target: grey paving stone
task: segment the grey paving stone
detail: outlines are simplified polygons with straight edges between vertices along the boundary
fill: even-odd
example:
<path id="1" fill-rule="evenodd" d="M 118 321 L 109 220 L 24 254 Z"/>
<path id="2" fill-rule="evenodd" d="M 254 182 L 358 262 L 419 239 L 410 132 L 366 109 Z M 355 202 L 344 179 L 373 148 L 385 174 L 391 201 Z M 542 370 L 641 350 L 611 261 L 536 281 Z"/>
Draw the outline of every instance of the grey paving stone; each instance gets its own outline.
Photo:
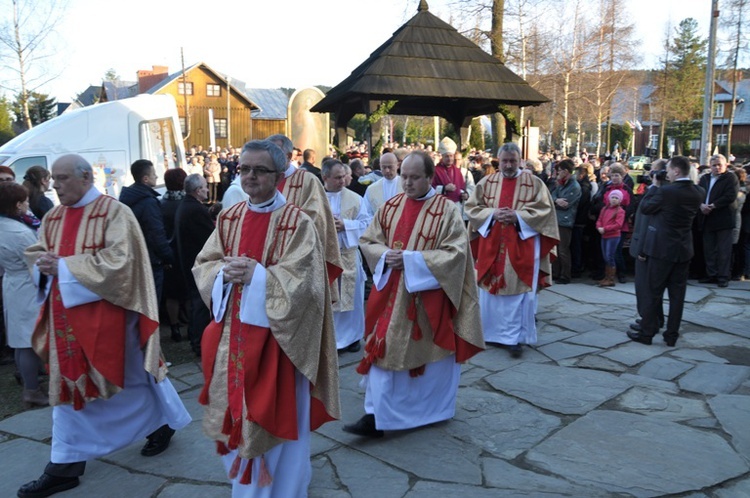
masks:
<path id="1" fill-rule="evenodd" d="M 179 393 L 192 389 L 194 386 L 186 382 L 185 382 L 181 379 L 175 378 L 171 378 L 170 381 L 177 392 Z"/>
<path id="2" fill-rule="evenodd" d="M 712 429 L 718 428 L 720 427 L 718 422 L 715 418 L 711 417 L 712 418 L 704 418 L 694 419 L 686 421 L 687 424 L 693 427 Z"/>
<path id="3" fill-rule="evenodd" d="M 744 285 L 745 289 L 734 288 L 740 284 L 732 282 L 728 288 L 717 288 L 713 291 L 714 295 L 723 298 L 731 298 L 738 301 L 747 301 L 750 297 L 750 292 L 748 292 L 748 288 L 747 284 Z M 716 313 L 712 308 L 711 311 L 712 313 Z M 716 301 L 715 298 L 712 303 Z"/>
<path id="4" fill-rule="evenodd" d="M 681 332 L 681 336 L 678 345 L 678 350 L 687 347 L 698 349 L 729 346 L 733 347 L 750 348 L 750 339 L 727 333 L 719 332 L 708 329 L 698 325 L 698 331 Z"/>
<path id="5" fill-rule="evenodd" d="M 15 497 L 18 489 L 24 483 L 37 479 L 42 473 L 46 464 L 50 458 L 50 446 L 42 443 L 21 438 L 7 441 L 0 444 L 1 465 L 3 477 L 0 481 L 0 497 Z"/>
<path id="6" fill-rule="evenodd" d="M 200 367 L 198 363 L 190 362 L 170 367 L 169 367 L 168 371 L 170 378 L 180 378 L 202 372 Z"/>
<path id="7" fill-rule="evenodd" d="M 573 422 L 528 452 L 525 459 L 546 471 L 565 477 L 578 484 L 594 486 L 615 493 L 646 497 L 680 493 L 703 489 L 742 475 L 748 471 L 748 464 L 719 436 L 653 417 L 610 411 L 594 411 Z"/>
<path id="8" fill-rule="evenodd" d="M 644 376 L 626 373 L 620 376 L 620 379 L 630 382 L 633 386 L 639 386 L 671 393 L 677 393 L 679 390 L 676 384 L 672 382 L 652 378 Z"/>
<path id="9" fill-rule="evenodd" d="M 750 338 L 750 328 L 744 322 L 721 317 L 712 313 L 703 312 L 687 309 L 685 309 L 683 316 L 683 321 L 689 322 L 698 325 L 711 329 L 717 330 L 746 338 Z"/>
<path id="10" fill-rule="evenodd" d="M 575 364 L 576 367 L 618 373 L 626 372 L 627 367 L 620 363 L 604 358 L 599 355 L 588 355 L 579 360 Z"/>
<path id="11" fill-rule="evenodd" d="M 726 360 L 707 351 L 696 349 L 678 349 L 670 353 L 670 355 L 679 358 L 686 360 L 723 364 L 730 363 Z"/>
<path id="12" fill-rule="evenodd" d="M 568 496 L 584 496 L 588 497 L 605 496 L 606 492 L 597 489 L 581 487 L 562 479 L 519 468 L 503 460 L 494 458 L 482 458 L 485 478 L 487 486 L 499 489 L 529 493 L 553 493 Z"/>
<path id="13" fill-rule="evenodd" d="M 229 484 L 224 486 L 181 483 L 172 483 L 166 485 L 161 492 L 156 495 L 156 498 L 226 498 L 231 492 L 231 488 Z"/>
<path id="14" fill-rule="evenodd" d="M 576 333 L 568 330 L 563 330 L 555 327 L 550 330 L 538 331 L 537 338 L 537 342 L 536 346 L 539 347 L 544 345 L 553 343 L 567 339 L 576 335 Z"/>
<path id="15" fill-rule="evenodd" d="M 567 318 L 563 318 L 551 321 L 552 323 L 558 326 L 572 331 L 578 333 L 587 332 L 601 328 L 601 325 L 596 321 L 589 318 L 571 317 Z"/>
<path id="16" fill-rule="evenodd" d="M 126 498 L 152 496 L 168 481 L 164 478 L 144 473 L 135 473 L 119 467 L 102 462 L 98 460 L 87 462 L 86 471 L 78 487 L 66 492 L 63 496 L 67 498 L 90 498 L 94 496 L 102 496 L 101 491 L 106 489 L 106 496 L 114 498 Z"/>
<path id="17" fill-rule="evenodd" d="M 600 351 L 602 349 L 561 342 L 554 343 L 539 347 L 538 350 L 546 356 L 556 361 L 579 356 Z"/>
<path id="18" fill-rule="evenodd" d="M 691 285 L 687 285 L 686 292 L 685 303 L 697 303 L 701 301 L 712 294 L 712 290 L 706 287 Z M 669 300 L 665 292 L 665 294 L 665 301 Z"/>
<path id="19" fill-rule="evenodd" d="M 26 411 L 0 421 L 0 432 L 4 432 L 36 440 L 41 441 L 51 438 L 52 416 L 52 407 L 46 407 L 38 409 Z"/>
<path id="20" fill-rule="evenodd" d="M 498 372 L 519 364 L 526 362 L 546 362 L 550 360 L 547 357 L 538 352 L 533 348 L 524 346 L 522 358 L 515 359 L 510 357 L 508 350 L 490 345 L 488 349 L 472 357 L 468 362 L 471 365 L 482 368 L 491 372 Z"/>
<path id="21" fill-rule="evenodd" d="M 561 496 L 557 494 L 548 495 L 544 493 L 515 491 L 503 492 L 497 489 L 490 489 L 479 486 L 471 486 L 440 482 L 421 481 L 416 483 L 413 487 L 403 498 L 434 498 L 441 497 L 492 498 L 502 497 L 507 498 L 525 497 L 536 496 L 542 497 Z"/>
<path id="22" fill-rule="evenodd" d="M 620 330 L 604 328 L 605 329 L 599 329 L 575 335 L 565 340 L 566 342 L 599 348 L 610 348 L 628 341 L 630 340 Z"/>
<path id="23" fill-rule="evenodd" d="M 455 419 L 445 429 L 448 435 L 463 441 L 472 446 L 477 446 L 491 454 L 506 458 L 513 458 L 537 444 L 560 426 L 561 420 L 557 417 L 546 414 L 537 408 L 499 393 L 489 392 L 476 389 L 465 389 L 460 392 Z"/>
<path id="24" fill-rule="evenodd" d="M 330 453 L 329 457 L 334 467 L 339 480 L 352 496 L 359 498 L 379 498 L 385 496 L 402 496 L 410 489 L 409 476 L 405 473 L 397 470 L 373 458 L 351 449 L 341 448 Z"/>
<path id="25" fill-rule="evenodd" d="M 204 385 L 204 376 L 202 372 L 198 372 L 193 374 L 184 376 L 179 379 L 192 388 L 201 387 Z"/>
<path id="26" fill-rule="evenodd" d="M 718 498 L 729 498 L 746 497 L 750 496 L 750 478 L 746 478 L 730 485 L 724 485 L 714 492 L 715 496 Z"/>
<path id="27" fill-rule="evenodd" d="M 346 442 L 347 446 L 354 447 L 359 451 L 392 466 L 414 475 L 421 479 L 436 480 L 475 485 L 481 484 L 482 480 L 479 458 L 481 449 L 452 437 L 452 421 L 407 431 L 390 431 L 381 439 L 370 440 L 345 433 L 336 436 Z M 451 465 L 435 465 L 435 455 L 451 455 Z"/>
<path id="28" fill-rule="evenodd" d="M 546 365 L 536 365 L 524 363 L 500 373 L 487 377 L 487 381 L 496 389 L 529 402 L 535 405 L 558 413 L 569 414 L 584 414 L 610 399 L 618 395 L 631 385 L 608 373 L 599 371 Z"/>
<path id="29" fill-rule="evenodd" d="M 602 356 L 624 364 L 631 367 L 664 353 L 667 349 L 666 345 L 660 342 L 660 338 L 656 338 L 652 345 L 648 346 L 630 341 L 629 342 L 607 352 L 601 353 Z"/>
<path id="30" fill-rule="evenodd" d="M 732 444 L 738 452 L 750 462 L 750 431 L 748 430 L 750 426 L 750 397 L 746 396 L 728 395 L 719 395 L 709 400 L 709 404 L 725 432 L 731 435 L 732 439 Z"/>
<path id="31" fill-rule="evenodd" d="M 601 307 L 601 305 L 612 305 L 635 306 L 635 297 L 630 294 L 600 287 L 593 285 L 587 285 L 579 284 L 577 285 L 557 286 L 553 287 L 555 293 L 566 296 L 571 300 L 583 303 L 595 303 Z"/>
<path id="32" fill-rule="evenodd" d="M 312 473 L 311 483 L 308 489 L 308 494 L 310 498 L 351 498 L 350 494 L 342 489 L 331 463 L 324 455 L 311 459 Z"/>
<path id="33" fill-rule="evenodd" d="M 545 309 L 557 306 L 558 305 L 567 303 L 569 301 L 567 297 L 555 292 L 552 292 L 551 289 L 546 289 L 539 294 L 539 309 Z"/>
<path id="34" fill-rule="evenodd" d="M 683 376 L 678 381 L 680 388 L 689 391 L 704 394 L 727 394 L 731 393 L 750 377 L 750 367 L 737 365 L 727 365 L 702 363 L 698 365 Z"/>
<path id="35" fill-rule="evenodd" d="M 325 453 L 340 445 L 339 443 L 316 432 L 311 432 L 311 455 L 315 456 L 321 454 Z"/>
<path id="36" fill-rule="evenodd" d="M 215 443 L 211 441 L 203 434 L 200 423 L 195 421 L 177 433 L 172 439 L 169 447 L 164 453 L 152 458 L 145 458 L 140 455 L 140 450 L 144 443 L 139 442 L 103 458 L 108 462 L 139 472 L 170 476 L 205 482 L 222 483 L 228 481 L 220 458 L 215 452 Z"/>
<path id="37" fill-rule="evenodd" d="M 485 369 L 478 367 L 474 367 L 465 372 L 462 372 L 459 383 L 459 387 L 465 387 L 473 385 L 492 373 Z"/>
<path id="38" fill-rule="evenodd" d="M 700 400 L 686 398 L 665 392 L 644 387 L 636 387 L 629 390 L 615 400 L 624 410 L 673 421 L 681 421 L 707 417 L 711 416 L 706 404 Z"/>
<path id="39" fill-rule="evenodd" d="M 665 356 L 661 356 L 648 361 L 638 369 L 638 374 L 640 375 L 662 380 L 672 380 L 679 376 L 694 366 L 693 364 L 684 362 Z"/>

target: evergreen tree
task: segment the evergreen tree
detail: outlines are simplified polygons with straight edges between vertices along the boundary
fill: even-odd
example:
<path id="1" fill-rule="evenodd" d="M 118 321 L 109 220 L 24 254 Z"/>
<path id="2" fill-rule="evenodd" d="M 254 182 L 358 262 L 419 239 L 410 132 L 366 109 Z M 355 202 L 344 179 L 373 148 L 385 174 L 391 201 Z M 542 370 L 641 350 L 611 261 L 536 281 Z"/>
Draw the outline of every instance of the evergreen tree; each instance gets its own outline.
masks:
<path id="1" fill-rule="evenodd" d="M 28 102 L 29 118 L 34 126 L 49 120 L 56 116 L 56 100 L 48 95 L 37 92 L 33 92 L 29 95 Z M 19 129 L 26 130 L 23 108 L 22 96 L 20 93 L 11 107 L 16 118 L 16 125 Z"/>
<path id="2" fill-rule="evenodd" d="M 15 136 L 15 134 L 13 130 L 11 114 L 11 104 L 4 96 L 0 98 L 0 145 L 4 144 Z"/>
<path id="3" fill-rule="evenodd" d="M 675 36 L 670 45 L 670 51 L 673 56 L 668 77 L 669 107 L 668 114 L 674 123 L 668 127 L 669 134 L 676 139 L 679 148 L 678 153 L 688 150 L 689 141 L 700 138 L 703 101 L 703 95 L 707 57 L 707 40 L 701 38 L 698 34 L 698 24 L 695 19 L 687 18 L 680 22 Z"/>

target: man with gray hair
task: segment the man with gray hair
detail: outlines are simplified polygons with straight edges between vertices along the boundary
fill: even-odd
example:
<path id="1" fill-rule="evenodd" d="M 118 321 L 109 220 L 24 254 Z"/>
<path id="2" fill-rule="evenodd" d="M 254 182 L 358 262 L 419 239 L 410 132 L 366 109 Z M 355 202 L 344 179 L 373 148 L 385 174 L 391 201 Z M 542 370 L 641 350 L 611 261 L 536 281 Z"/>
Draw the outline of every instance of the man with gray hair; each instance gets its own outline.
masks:
<path id="1" fill-rule="evenodd" d="M 512 358 L 521 357 L 522 345 L 536 343 L 535 315 L 538 289 L 550 286 L 551 258 L 560 239 L 553 199 L 546 185 L 536 175 L 520 173 L 521 151 L 515 143 L 506 143 L 498 150 L 499 171 L 480 180 L 466 204 L 466 211 L 472 228 L 479 233 L 475 252 L 481 316 L 486 341 L 508 347 Z"/>
<path id="2" fill-rule="evenodd" d="M 315 176 L 302 168 L 298 169 L 290 164 L 284 172 L 284 176 L 278 184 L 278 188 L 286 201 L 299 207 L 314 221 L 320 239 L 322 243 L 328 278 L 331 283 L 336 280 L 343 270 L 339 252 L 338 241 L 330 206 L 326 199 L 322 181 L 318 181 Z M 291 140 L 283 135 L 278 134 L 270 136 L 266 139 L 278 146 L 289 158 L 293 149 Z M 338 297 L 334 290 L 333 297 L 335 301 Z"/>
<path id="3" fill-rule="evenodd" d="M 45 497 L 77 486 L 87 461 L 105 456 L 145 437 L 149 440 L 140 453 L 151 457 L 165 450 L 176 430 L 185 427 L 191 420 L 174 388 L 166 377 L 166 367 L 161 358 L 159 331 L 158 303 L 146 245 L 138 223 L 131 210 L 111 197 L 102 194 L 94 187 L 92 167 L 81 155 L 67 154 L 52 163 L 51 174 L 61 205 L 54 208 L 45 216 L 38 242 L 26 250 L 27 264 L 33 271 L 43 305 L 33 336 L 34 350 L 48 366 L 50 386 L 49 403 L 53 406 L 51 458 L 41 477 L 22 486 L 16 495 L 22 498 Z"/>
<path id="4" fill-rule="evenodd" d="M 201 354 L 201 339 L 203 331 L 210 321 L 210 314 L 208 308 L 203 304 L 191 271 L 195 259 L 214 229 L 214 223 L 207 209 L 203 203 L 208 197 L 207 183 L 202 174 L 191 174 L 185 179 L 184 186 L 186 194 L 175 212 L 174 235 L 177 243 L 179 264 L 186 283 L 190 305 L 190 322 L 188 326 L 188 337 L 193 351 L 199 358 Z"/>
<path id="5" fill-rule="evenodd" d="M 403 192 L 401 179 L 398 175 L 398 169 L 399 161 L 396 155 L 392 153 L 385 153 L 379 159 L 380 170 L 383 174 L 383 178 L 369 185 L 365 194 L 365 199 L 368 204 L 369 211 L 374 215 L 379 207 L 397 194 Z"/>
<path id="6" fill-rule="evenodd" d="M 203 358 L 204 387 L 198 401 L 207 407 L 203 422 L 204 433 L 216 443 L 216 452 L 222 456 L 235 496 L 306 497 L 312 471 L 310 460 L 311 432 L 324 423 L 339 417 L 338 374 L 329 290 L 322 249 L 313 221 L 298 206 L 288 203 L 278 189 L 289 160 L 274 143 L 265 140 L 248 142 L 243 148 L 239 163 L 242 187 L 249 196 L 249 202 L 236 204 L 219 215 L 216 229 L 197 258 L 193 272 L 204 301 L 212 307 L 214 318 L 205 332 Z"/>

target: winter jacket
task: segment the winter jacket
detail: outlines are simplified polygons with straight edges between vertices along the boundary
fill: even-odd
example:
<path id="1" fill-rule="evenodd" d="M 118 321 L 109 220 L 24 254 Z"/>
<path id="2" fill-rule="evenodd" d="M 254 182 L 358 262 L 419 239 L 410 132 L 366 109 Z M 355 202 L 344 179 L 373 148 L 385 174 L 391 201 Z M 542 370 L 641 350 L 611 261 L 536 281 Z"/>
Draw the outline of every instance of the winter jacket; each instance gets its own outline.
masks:
<path id="1" fill-rule="evenodd" d="M 147 185 L 140 183 L 135 183 L 122 189 L 119 200 L 130 208 L 138 221 L 145 239 L 152 266 L 158 267 L 167 264 L 172 265 L 175 260 L 166 235 L 158 194 L 154 189 Z"/>

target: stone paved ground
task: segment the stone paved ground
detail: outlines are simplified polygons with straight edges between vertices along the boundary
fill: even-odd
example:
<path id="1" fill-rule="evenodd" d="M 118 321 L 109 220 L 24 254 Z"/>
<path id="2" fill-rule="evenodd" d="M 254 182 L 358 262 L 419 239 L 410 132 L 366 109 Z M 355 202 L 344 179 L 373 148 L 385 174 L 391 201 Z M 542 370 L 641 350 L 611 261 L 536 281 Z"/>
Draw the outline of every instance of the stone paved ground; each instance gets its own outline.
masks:
<path id="1" fill-rule="evenodd" d="M 727 289 L 690 284 L 682 336 L 676 348 L 668 348 L 659 339 L 650 347 L 628 341 L 624 332 L 634 316 L 633 283 L 603 290 L 587 284 L 558 285 L 542 293 L 539 309 L 539 344 L 514 361 L 505 350 L 491 348 L 464 365 L 455 419 L 417 430 L 386 434 L 382 440 L 364 440 L 341 431 L 342 422 L 329 423 L 313 435 L 311 497 L 560 497 L 669 496 L 733 498 L 750 495 L 750 282 L 732 282 Z M 202 410 L 196 400 L 202 380 L 198 365 L 191 362 L 173 367 L 170 373 L 195 421 L 176 436 L 168 452 L 149 460 L 139 456 L 139 444 L 90 463 L 81 485 L 59 497 L 112 497 L 205 498 L 230 496 L 222 468 L 200 428 Z M 50 408 L 23 413 L 0 421 L 0 497 L 14 496 L 18 485 L 38 476 L 49 456 Z M 345 422 L 361 416 L 363 395 L 355 369 L 358 358 L 351 353 L 341 357 L 341 397 Z"/>

